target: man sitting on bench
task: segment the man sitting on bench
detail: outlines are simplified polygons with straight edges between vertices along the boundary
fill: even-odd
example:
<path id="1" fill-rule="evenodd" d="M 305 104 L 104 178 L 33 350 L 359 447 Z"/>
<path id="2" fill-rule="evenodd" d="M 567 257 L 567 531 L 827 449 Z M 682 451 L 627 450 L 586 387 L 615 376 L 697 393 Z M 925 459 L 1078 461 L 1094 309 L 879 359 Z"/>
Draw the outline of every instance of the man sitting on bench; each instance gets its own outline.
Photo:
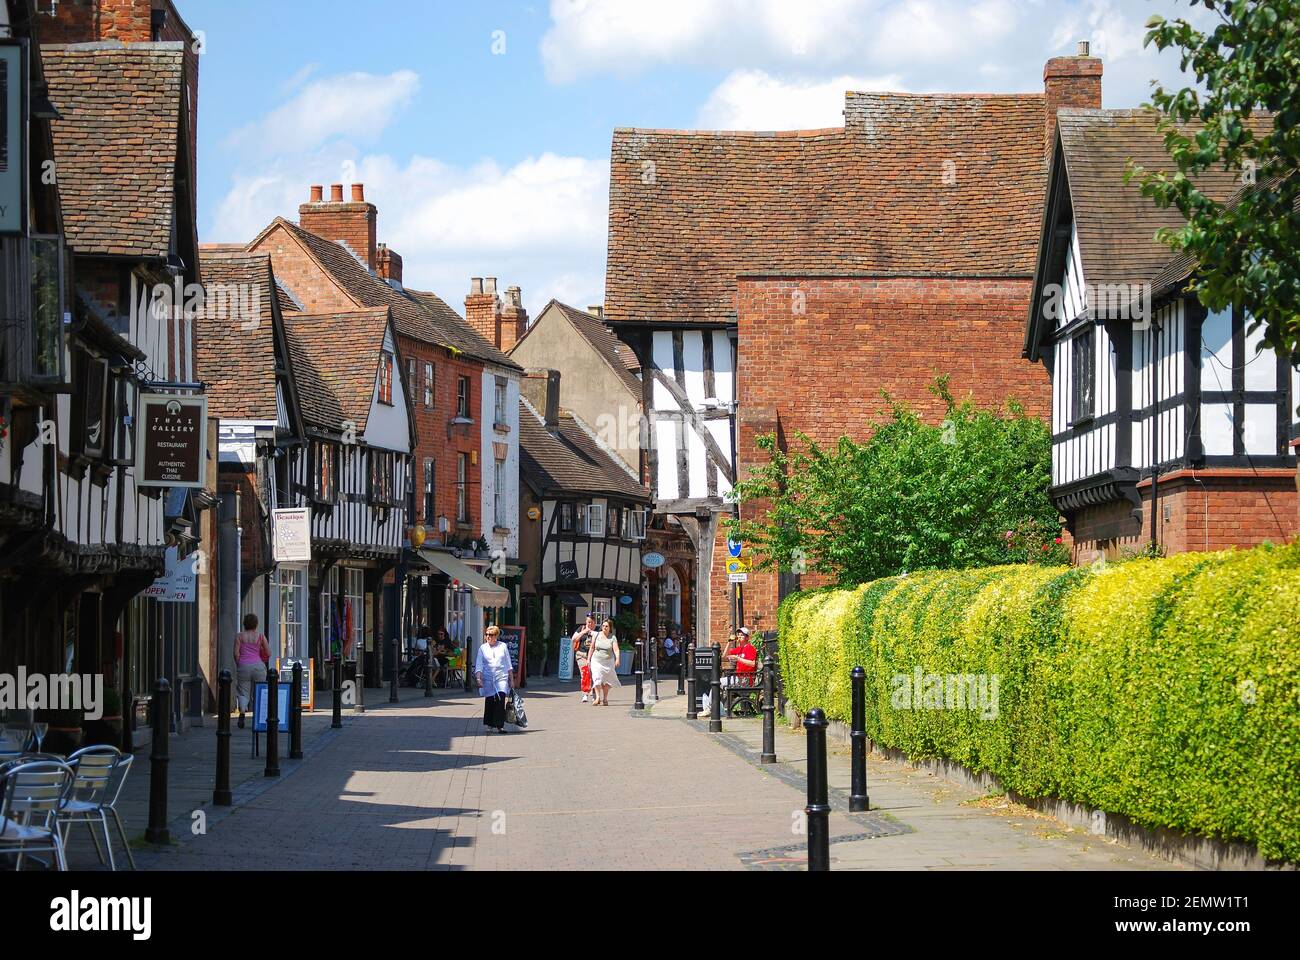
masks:
<path id="1" fill-rule="evenodd" d="M 741 627 L 735 637 L 735 641 L 728 646 L 723 655 L 724 672 L 720 679 L 720 688 L 724 690 L 731 687 L 753 687 L 757 663 L 757 652 L 750 639 L 751 631 L 746 627 Z M 711 708 L 710 691 L 706 688 L 702 696 L 704 714 L 708 715 Z M 727 673 L 729 667 L 733 672 Z"/>

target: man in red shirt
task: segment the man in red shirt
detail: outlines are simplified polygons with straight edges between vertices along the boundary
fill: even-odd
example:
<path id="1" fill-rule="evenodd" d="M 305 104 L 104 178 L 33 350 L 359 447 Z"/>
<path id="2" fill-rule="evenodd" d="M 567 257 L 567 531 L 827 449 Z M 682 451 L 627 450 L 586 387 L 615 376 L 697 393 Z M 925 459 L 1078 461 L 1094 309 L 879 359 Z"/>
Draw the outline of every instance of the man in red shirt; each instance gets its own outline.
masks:
<path id="1" fill-rule="evenodd" d="M 751 631 L 746 627 L 741 627 L 738 632 L 737 642 L 728 652 L 724 659 L 727 663 L 733 665 L 735 673 L 739 675 L 756 673 L 757 652 L 750 639 Z"/>

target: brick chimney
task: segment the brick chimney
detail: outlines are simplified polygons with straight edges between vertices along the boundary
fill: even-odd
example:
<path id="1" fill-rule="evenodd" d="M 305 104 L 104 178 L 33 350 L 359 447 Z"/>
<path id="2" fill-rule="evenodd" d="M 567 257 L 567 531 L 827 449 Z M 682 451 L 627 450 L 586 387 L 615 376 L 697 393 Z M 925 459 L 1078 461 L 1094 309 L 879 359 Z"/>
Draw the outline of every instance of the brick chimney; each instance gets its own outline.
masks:
<path id="1" fill-rule="evenodd" d="M 496 278 L 471 278 L 471 290 L 465 301 L 465 317 L 469 326 L 487 342 L 495 346 L 499 341 L 499 329 L 502 305 L 497 295 Z"/>
<path id="2" fill-rule="evenodd" d="M 62 0 L 56 4 L 45 2 L 35 4 L 40 40 L 43 44 L 81 43 L 114 40 L 126 43 L 146 43 L 154 40 L 152 0 Z"/>
<path id="3" fill-rule="evenodd" d="M 1057 111 L 1062 108 L 1102 108 L 1102 82 L 1103 66 L 1101 60 L 1090 56 L 1089 41 L 1079 41 L 1077 56 L 1052 58 L 1045 64 L 1044 73 L 1046 137 L 1045 142 L 1046 163 L 1050 164 L 1055 141 Z"/>
<path id="4" fill-rule="evenodd" d="M 547 430 L 553 433 L 558 432 L 559 424 L 561 374 L 559 370 L 538 368 L 526 370 L 521 386 L 521 392 L 523 396 L 543 418 Z"/>
<path id="5" fill-rule="evenodd" d="M 351 202 L 343 202 L 343 184 L 333 184 L 331 188 L 331 197 L 328 202 L 318 199 L 323 191 L 313 185 L 310 201 L 299 207 L 299 222 L 302 229 L 328 240 L 345 243 L 373 273 L 377 271 L 377 208 L 364 200 L 364 184 L 353 184 L 351 190 Z"/>
<path id="6" fill-rule="evenodd" d="M 403 281 L 402 257 L 382 243 L 377 247 L 377 274 L 379 278 L 391 283 L 395 283 L 399 288 Z"/>
<path id="7" fill-rule="evenodd" d="M 500 315 L 496 346 L 504 352 L 508 352 L 524 335 L 528 326 L 528 314 L 522 303 L 521 287 L 511 285 L 506 292 L 505 304 L 501 311 Z"/>

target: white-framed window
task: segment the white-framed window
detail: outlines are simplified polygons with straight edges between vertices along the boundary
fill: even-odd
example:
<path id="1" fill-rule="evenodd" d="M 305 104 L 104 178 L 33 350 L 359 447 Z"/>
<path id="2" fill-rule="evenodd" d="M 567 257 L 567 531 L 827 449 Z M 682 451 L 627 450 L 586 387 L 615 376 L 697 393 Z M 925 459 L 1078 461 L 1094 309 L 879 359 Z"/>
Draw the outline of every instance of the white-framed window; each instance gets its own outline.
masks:
<path id="1" fill-rule="evenodd" d="M 458 378 L 457 387 L 457 410 L 456 415 L 458 419 L 471 419 L 470 388 L 470 378 L 462 376 Z"/>
<path id="2" fill-rule="evenodd" d="M 507 411 L 507 381 L 501 377 L 495 377 L 495 416 L 494 423 L 503 426 L 508 424 Z"/>
<path id="3" fill-rule="evenodd" d="M 659 582 L 659 619 L 662 624 L 681 624 L 681 585 L 679 577 L 671 567 L 667 567 Z"/>
<path id="4" fill-rule="evenodd" d="M 469 520 L 467 489 L 469 470 L 469 455 L 465 453 L 459 453 L 457 459 L 457 521 L 464 522 Z"/>
<path id="5" fill-rule="evenodd" d="M 579 504 L 578 509 L 578 532 L 594 538 L 605 536 L 605 506 L 601 504 Z"/>
<path id="6" fill-rule="evenodd" d="M 495 460 L 494 466 L 493 508 L 494 512 L 494 525 L 499 528 L 505 528 L 509 526 L 504 508 L 505 504 L 504 492 L 505 478 L 505 461 Z"/>
<path id="7" fill-rule="evenodd" d="M 434 404 L 434 389 L 435 385 L 434 372 L 434 365 L 430 362 L 424 363 L 424 406 L 427 408 L 432 408 Z"/>
<path id="8" fill-rule="evenodd" d="M 306 621 L 307 598 L 306 593 L 306 570 L 299 568 L 282 566 L 277 567 L 276 578 L 278 597 L 278 659 L 307 661 L 309 654 Z"/>
<path id="9" fill-rule="evenodd" d="M 591 612 L 591 614 L 595 620 L 597 629 L 599 629 L 602 623 L 606 620 L 611 618 L 612 608 L 612 600 L 608 598 L 593 598 Z"/>
<path id="10" fill-rule="evenodd" d="M 632 541 L 644 541 L 646 537 L 646 531 L 648 511 L 646 509 L 628 508 L 623 511 L 623 538 Z"/>

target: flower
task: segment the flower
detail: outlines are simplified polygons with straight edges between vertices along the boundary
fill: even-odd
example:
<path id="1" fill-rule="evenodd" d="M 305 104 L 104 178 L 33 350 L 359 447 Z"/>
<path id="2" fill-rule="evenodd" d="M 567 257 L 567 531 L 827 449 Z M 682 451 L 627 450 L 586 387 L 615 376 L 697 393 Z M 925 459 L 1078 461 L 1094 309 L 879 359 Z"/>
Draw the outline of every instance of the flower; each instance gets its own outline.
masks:
<path id="1" fill-rule="evenodd" d="M 1060 545 L 1063 544 L 1063 538 L 1059 537 L 1057 537 L 1054 541 L 1056 545 Z"/>
<path id="2" fill-rule="evenodd" d="M 1050 549 L 1050 545 L 1046 544 L 1043 544 L 1042 547 L 1043 551 L 1047 551 Z"/>

